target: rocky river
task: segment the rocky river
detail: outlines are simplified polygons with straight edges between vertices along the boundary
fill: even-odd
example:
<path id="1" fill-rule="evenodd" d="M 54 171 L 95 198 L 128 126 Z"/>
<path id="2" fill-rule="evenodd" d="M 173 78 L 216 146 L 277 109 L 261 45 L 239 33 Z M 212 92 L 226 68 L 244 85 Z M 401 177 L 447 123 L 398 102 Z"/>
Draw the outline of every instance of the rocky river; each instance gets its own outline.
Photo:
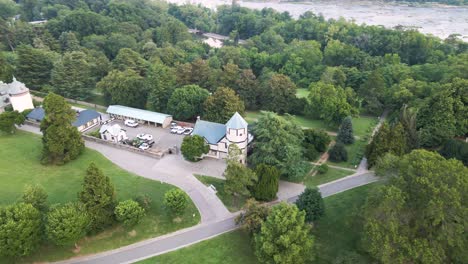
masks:
<path id="1" fill-rule="evenodd" d="M 330 18 L 337 19 L 342 17 L 348 20 L 352 20 L 358 24 L 381 25 L 391 29 L 396 26 L 413 27 L 426 34 L 431 34 L 441 38 L 445 38 L 452 34 L 460 34 L 462 39 L 468 42 L 468 6 L 444 6 L 435 4 L 413 5 L 398 3 L 358 0 L 320 0 L 308 2 L 291 2 L 269 1 L 256 2 L 246 1 L 237 1 L 242 6 L 255 9 L 261 9 L 265 7 L 269 7 L 281 12 L 287 11 L 296 18 L 308 10 L 318 14 L 322 14 L 326 18 Z M 168 2 L 180 4 L 188 3 L 201 4 L 210 8 L 215 8 L 219 5 L 230 4 L 231 0 L 167 0 Z"/>

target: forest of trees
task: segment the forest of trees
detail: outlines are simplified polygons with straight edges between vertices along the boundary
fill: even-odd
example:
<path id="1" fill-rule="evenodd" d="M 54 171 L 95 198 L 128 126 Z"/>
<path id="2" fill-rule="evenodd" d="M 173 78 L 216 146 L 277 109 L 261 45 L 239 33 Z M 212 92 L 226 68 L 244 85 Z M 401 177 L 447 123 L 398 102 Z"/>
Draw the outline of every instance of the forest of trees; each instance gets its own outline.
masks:
<path id="1" fill-rule="evenodd" d="M 263 110 L 301 115 L 324 120 L 327 125 L 337 127 L 345 117 L 366 113 L 379 116 L 385 108 L 391 111 L 390 124 L 402 123 L 409 148 L 404 153 L 419 147 L 439 147 L 449 139 L 466 135 L 468 128 L 467 94 L 468 70 L 468 44 L 452 37 L 443 40 L 411 30 L 392 30 L 377 26 L 356 25 L 343 19 L 333 20 L 307 12 L 295 20 L 287 12 L 279 13 L 272 9 L 252 10 L 238 6 L 220 6 L 216 12 L 202 6 L 188 5 L 179 6 L 156 1 L 134 0 L 129 1 L 111 0 L 90 1 L 52 0 L 23 0 L 18 4 L 10 0 L 0 0 L 0 79 L 8 82 L 14 75 L 32 89 L 44 92 L 52 91 L 65 97 L 87 100 L 101 93 L 108 104 L 120 104 L 173 114 L 177 119 L 192 120 L 197 116 L 221 123 L 232 111 Z M 221 48 L 211 48 L 197 37 L 188 33 L 188 28 L 195 28 L 231 36 L 233 40 Z M 295 96 L 297 88 L 311 89 L 308 97 L 300 99 Z M 32 25 L 29 20 L 48 20 L 44 25 Z M 246 39 L 246 45 L 236 45 L 238 38 Z M 217 95 L 224 103 L 215 105 Z M 231 109 L 220 114 L 220 107 Z"/>

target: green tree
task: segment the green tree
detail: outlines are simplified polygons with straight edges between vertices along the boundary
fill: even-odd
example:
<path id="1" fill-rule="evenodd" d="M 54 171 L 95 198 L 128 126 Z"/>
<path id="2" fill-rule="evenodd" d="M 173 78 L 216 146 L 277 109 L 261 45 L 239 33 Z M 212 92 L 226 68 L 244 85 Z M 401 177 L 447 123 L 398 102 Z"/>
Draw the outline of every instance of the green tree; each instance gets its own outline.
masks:
<path id="1" fill-rule="evenodd" d="M 341 142 L 336 142 L 336 144 L 328 151 L 329 155 L 329 159 L 334 162 L 340 162 L 347 161 L 348 159 L 348 154 L 346 149 L 343 143 Z"/>
<path id="2" fill-rule="evenodd" d="M 265 221 L 271 210 L 269 206 L 260 203 L 253 199 L 248 199 L 245 204 L 243 210 L 236 219 L 236 223 L 240 225 L 242 229 L 247 231 L 250 235 L 254 235 L 258 233 L 264 221 Z"/>
<path id="3" fill-rule="evenodd" d="M 354 143 L 354 140 L 352 120 L 350 116 L 344 118 L 339 128 L 337 136 L 337 141 L 339 141 L 345 144 L 350 144 Z"/>
<path id="4" fill-rule="evenodd" d="M 145 77 L 149 67 L 149 63 L 138 53 L 128 48 L 124 48 L 119 50 L 118 54 L 112 62 L 113 69 L 121 71 L 124 71 L 128 69 L 132 70 L 136 72 L 141 76 Z"/>
<path id="5" fill-rule="evenodd" d="M 401 158 L 397 165 L 392 170 L 392 175 L 389 179 L 387 184 L 380 186 L 368 196 L 364 209 L 364 220 L 363 245 L 372 256 L 381 263 L 462 263 L 466 258 L 466 247 L 468 242 L 466 234 L 466 227 L 468 223 L 468 208 L 465 201 L 468 197 L 468 177 L 468 168 L 455 159 L 446 160 L 438 154 L 424 150 L 415 150 Z"/>
<path id="6" fill-rule="evenodd" d="M 264 164 L 260 164 L 256 166 L 254 171 L 258 179 L 252 188 L 252 193 L 256 200 L 270 201 L 276 198 L 277 193 L 279 188 L 279 184 L 280 172 L 277 168 Z"/>
<path id="7" fill-rule="evenodd" d="M 27 256 L 35 250 L 39 244 L 41 236 L 41 215 L 39 211 L 30 204 L 20 203 L 0 208 L 0 256 L 13 257 Z"/>
<path id="8" fill-rule="evenodd" d="M 140 108 L 144 108 L 146 101 L 147 93 L 145 85 L 144 78 L 140 76 L 136 71 L 128 69 L 122 72 L 115 70 L 112 71 L 105 77 L 99 82 L 98 82 L 96 86 L 99 90 L 103 91 L 106 101 L 110 104 L 118 104 L 127 106 Z"/>
<path id="9" fill-rule="evenodd" d="M 76 52 L 65 53 L 62 58 L 55 63 L 52 73 L 52 79 L 53 91 L 58 94 L 67 98 L 71 98 L 81 100 L 87 99 L 91 97 L 95 82 L 91 72 L 91 66 L 87 61 L 87 56 L 84 52 L 74 51 Z"/>
<path id="10" fill-rule="evenodd" d="M 21 45 L 23 46 L 18 47 L 16 51 L 18 56 L 17 66 L 15 71 L 15 75 L 18 79 L 26 84 L 26 86 L 32 89 L 39 89 L 45 85 L 49 84 L 51 77 L 51 72 L 53 68 L 53 63 L 56 57 L 53 53 L 39 49 L 35 49 L 29 46 Z"/>
<path id="11" fill-rule="evenodd" d="M 384 107 L 384 95 L 386 87 L 384 78 L 381 73 L 377 71 L 373 71 L 364 83 L 360 86 L 358 93 L 364 100 L 363 105 L 366 110 L 370 113 L 378 113 L 382 111 Z"/>
<path id="12" fill-rule="evenodd" d="M 68 52 L 79 51 L 80 49 L 80 44 L 76 36 L 73 32 L 62 32 L 58 40 L 59 40 L 60 45 L 63 52 Z"/>
<path id="13" fill-rule="evenodd" d="M 199 161 L 201 157 L 203 154 L 207 154 L 209 150 L 209 146 L 206 143 L 204 138 L 197 135 L 191 135 L 193 136 L 184 137 L 183 141 L 181 145 L 181 152 L 185 159 L 193 162 L 198 161 Z"/>
<path id="14" fill-rule="evenodd" d="M 182 214 L 188 205 L 188 198 L 186 193 L 179 189 L 171 189 L 164 194 L 164 204 L 173 214 L 178 215 Z"/>
<path id="15" fill-rule="evenodd" d="M 253 133 L 256 139 L 252 155 L 250 157 L 253 166 L 263 163 L 272 166 L 274 166 L 280 170 L 282 176 L 292 179 L 301 179 L 307 173 L 309 166 L 303 159 L 303 153 L 302 142 L 304 136 L 302 130 L 294 121 L 291 116 L 287 115 L 283 117 L 271 112 L 264 112 L 259 118 L 253 129 Z"/>
<path id="16" fill-rule="evenodd" d="M 47 215 L 46 228 L 46 234 L 48 239 L 53 243 L 57 245 L 67 245 L 75 243 L 87 233 L 90 222 L 90 219 L 82 204 L 74 203 L 67 203 L 67 204 L 53 208 Z"/>
<path id="17" fill-rule="evenodd" d="M 302 132 L 304 132 L 304 144 L 309 144 L 313 146 L 318 152 L 324 152 L 327 150 L 328 146 L 331 141 L 331 137 L 328 135 L 326 131 L 318 129 L 306 129 Z"/>
<path id="18" fill-rule="evenodd" d="M 148 92 L 148 97 L 147 104 L 149 109 L 160 112 L 166 112 L 168 107 L 168 102 L 171 96 L 175 89 L 176 83 L 176 78 L 174 69 L 167 66 L 161 63 L 154 63 L 149 69 L 146 80 L 146 84 Z"/>
<path id="19" fill-rule="evenodd" d="M 48 210 L 48 206 L 47 201 L 48 195 L 42 186 L 38 185 L 27 185 L 23 192 L 22 198 L 22 202 L 27 203 L 25 204 L 30 204 L 41 212 L 45 212 Z"/>
<path id="20" fill-rule="evenodd" d="M 92 162 L 87 169 L 82 185 L 83 189 L 78 194 L 79 200 L 84 204 L 85 208 L 91 219 L 90 230 L 94 232 L 101 230 L 112 223 L 114 207 L 116 202 L 115 197 L 115 193 L 113 184 L 110 181 L 109 177 L 104 175 L 102 171 Z"/>
<path id="21" fill-rule="evenodd" d="M 258 109 L 260 103 L 259 103 L 261 92 L 261 87 L 257 78 L 251 69 L 246 69 L 241 72 L 239 78 L 235 82 L 236 84 L 234 88 L 239 96 L 244 102 L 246 109 Z"/>
<path id="22" fill-rule="evenodd" d="M 245 108 L 244 104 L 232 89 L 224 87 L 219 87 L 215 92 L 215 93 L 209 96 L 204 103 L 204 119 L 214 122 L 223 124 L 227 122 L 233 115 L 236 111 L 243 116 Z"/>
<path id="23" fill-rule="evenodd" d="M 201 59 L 197 59 L 190 63 L 180 64 L 177 68 L 176 73 L 178 85 L 197 85 L 210 91 L 213 92 L 217 86 L 215 78 L 217 76 L 213 69 L 211 69 L 207 61 Z"/>
<path id="24" fill-rule="evenodd" d="M 370 144 L 366 148 L 366 155 L 368 162 L 368 166 L 370 167 L 374 166 L 379 158 L 384 156 L 387 152 L 395 155 L 400 156 L 406 153 L 408 149 L 406 141 L 407 138 L 403 127 L 401 123 L 399 123 L 390 128 L 385 122 L 380 128 L 378 132 L 374 135 Z"/>
<path id="25" fill-rule="evenodd" d="M 13 134 L 17 131 L 16 125 L 21 125 L 24 123 L 25 119 L 24 115 L 20 113 L 17 111 L 8 111 L 0 114 L 0 131 L 2 131 L 9 134 Z"/>
<path id="26" fill-rule="evenodd" d="M 313 238 L 310 234 L 309 227 L 305 222 L 305 212 L 301 211 L 294 205 L 289 205 L 283 202 L 273 208 L 265 221 L 262 225 L 259 233 L 255 237 L 254 241 L 255 249 L 255 253 L 261 263 L 295 263 L 300 264 L 310 260 L 313 248 Z"/>
<path id="27" fill-rule="evenodd" d="M 268 75 L 262 83 L 262 87 L 263 93 L 261 97 L 261 101 L 262 109 L 279 113 L 287 113 L 290 109 L 290 102 L 296 98 L 296 85 L 292 82 L 288 76 L 281 74 L 277 74 L 275 73 Z"/>
<path id="28" fill-rule="evenodd" d="M 228 194 L 232 195 L 236 197 L 242 196 L 251 197 L 250 189 L 254 184 L 257 178 L 257 177 L 253 171 L 237 161 L 229 161 L 226 169 L 224 175 L 226 179 L 224 186 L 224 191 Z"/>
<path id="29" fill-rule="evenodd" d="M 209 96 L 209 92 L 206 90 L 196 85 L 187 85 L 180 88 L 175 89 L 169 100 L 167 109 L 169 113 L 173 115 L 175 119 L 180 120 L 192 120 L 203 113 L 203 105 L 206 100 Z"/>
<path id="30" fill-rule="evenodd" d="M 140 222 L 140 221 L 143 217 L 145 215 L 145 211 L 136 201 L 132 200 L 126 200 L 124 201 L 119 203 L 115 208 L 114 213 L 116 217 L 117 221 L 122 222 L 125 226 L 130 227 L 135 225 Z"/>
<path id="31" fill-rule="evenodd" d="M 42 121 L 40 127 L 41 131 L 43 134 L 42 141 L 43 145 L 41 162 L 45 163 L 62 164 L 77 158 L 84 149 L 84 143 L 79 132 L 72 124 L 76 117 L 76 113 L 70 107 L 63 97 L 50 92 L 45 98 L 43 102 L 43 106 L 45 113 L 45 117 Z"/>
<path id="32" fill-rule="evenodd" d="M 8 62 L 6 55 L 2 52 L 0 52 L 0 81 L 2 81 L 6 83 L 10 83 L 12 81 L 13 77 L 14 70 L 12 64 Z M 1 23 L 1 19 L 0 18 L 0 23 Z M 1 28 L 1 24 L 0 25 Z"/>
<path id="33" fill-rule="evenodd" d="M 443 144 L 442 147 L 439 152 L 441 155 L 448 159 L 450 158 L 454 158 L 459 160 L 463 162 L 467 167 L 468 165 L 468 143 L 460 140 L 454 139 L 450 139 Z"/>
<path id="34" fill-rule="evenodd" d="M 358 110 L 347 101 L 354 98 L 348 98 L 349 96 L 345 89 L 321 82 L 320 82 L 310 84 L 310 93 L 308 97 L 308 103 L 305 110 L 307 116 L 323 119 L 327 124 L 331 126 L 339 124 L 345 117 L 357 114 Z"/>
<path id="35" fill-rule="evenodd" d="M 299 210 L 305 211 L 306 215 L 305 220 L 308 222 L 312 222 L 317 220 L 321 218 L 325 213 L 325 206 L 320 191 L 316 188 L 306 188 L 303 193 L 300 194 L 297 201 L 295 203 Z"/>

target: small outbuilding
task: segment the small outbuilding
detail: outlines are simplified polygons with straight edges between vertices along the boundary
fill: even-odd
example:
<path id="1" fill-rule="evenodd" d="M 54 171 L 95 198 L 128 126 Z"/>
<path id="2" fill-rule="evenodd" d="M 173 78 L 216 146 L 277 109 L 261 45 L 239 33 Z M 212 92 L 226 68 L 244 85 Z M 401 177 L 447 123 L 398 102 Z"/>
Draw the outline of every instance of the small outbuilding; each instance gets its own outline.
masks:
<path id="1" fill-rule="evenodd" d="M 126 131 L 119 126 L 121 125 L 115 124 L 111 125 L 102 125 L 99 131 L 101 138 L 101 139 L 114 142 L 117 143 L 128 138 L 126 134 Z"/>
<path id="2" fill-rule="evenodd" d="M 149 125 L 160 126 L 164 128 L 168 127 L 173 120 L 171 115 L 156 112 L 134 108 L 125 106 L 117 105 L 110 105 L 107 110 L 107 113 L 113 118 L 125 120 L 128 119 L 134 120 L 140 123 Z"/>

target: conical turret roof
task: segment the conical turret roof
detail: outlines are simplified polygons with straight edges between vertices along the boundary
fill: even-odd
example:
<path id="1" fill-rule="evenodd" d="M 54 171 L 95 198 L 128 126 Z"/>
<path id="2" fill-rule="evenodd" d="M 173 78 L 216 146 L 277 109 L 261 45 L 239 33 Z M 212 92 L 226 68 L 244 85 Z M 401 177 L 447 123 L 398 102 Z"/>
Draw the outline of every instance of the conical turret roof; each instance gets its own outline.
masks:
<path id="1" fill-rule="evenodd" d="M 229 130 L 229 128 L 234 129 L 238 129 L 247 128 L 248 124 L 242 116 L 237 112 L 236 112 L 226 124 L 226 126 Z"/>

